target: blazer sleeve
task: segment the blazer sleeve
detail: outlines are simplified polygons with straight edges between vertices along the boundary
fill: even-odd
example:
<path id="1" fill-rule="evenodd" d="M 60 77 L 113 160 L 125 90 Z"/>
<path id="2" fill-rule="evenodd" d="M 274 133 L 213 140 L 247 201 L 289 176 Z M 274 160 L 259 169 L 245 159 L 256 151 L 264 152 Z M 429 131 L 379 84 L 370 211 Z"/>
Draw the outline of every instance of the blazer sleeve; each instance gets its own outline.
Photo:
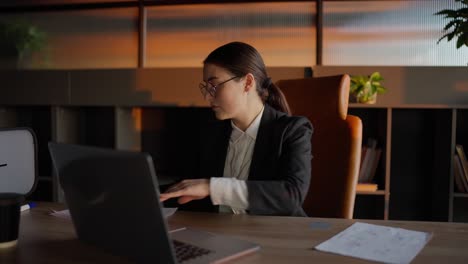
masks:
<path id="1" fill-rule="evenodd" d="M 304 117 L 294 117 L 285 129 L 282 138 L 279 157 L 279 163 L 277 167 L 277 176 L 275 180 L 255 181 L 247 181 L 249 207 L 248 210 L 250 214 L 265 215 L 277 215 L 306 216 L 302 208 L 302 204 L 308 191 L 311 174 L 311 161 L 312 157 L 311 150 L 311 139 L 313 131 L 311 123 Z"/>

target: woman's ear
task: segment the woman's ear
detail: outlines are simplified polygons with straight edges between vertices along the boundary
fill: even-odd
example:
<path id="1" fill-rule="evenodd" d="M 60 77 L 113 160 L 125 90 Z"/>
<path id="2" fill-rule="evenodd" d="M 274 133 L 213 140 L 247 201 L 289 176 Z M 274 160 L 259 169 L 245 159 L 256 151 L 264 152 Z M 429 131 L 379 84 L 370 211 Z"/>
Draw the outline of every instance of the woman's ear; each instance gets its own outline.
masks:
<path id="1" fill-rule="evenodd" d="M 252 73 L 247 73 L 249 74 L 245 75 L 245 83 L 244 92 L 249 93 L 251 91 L 255 90 L 255 78 Z"/>

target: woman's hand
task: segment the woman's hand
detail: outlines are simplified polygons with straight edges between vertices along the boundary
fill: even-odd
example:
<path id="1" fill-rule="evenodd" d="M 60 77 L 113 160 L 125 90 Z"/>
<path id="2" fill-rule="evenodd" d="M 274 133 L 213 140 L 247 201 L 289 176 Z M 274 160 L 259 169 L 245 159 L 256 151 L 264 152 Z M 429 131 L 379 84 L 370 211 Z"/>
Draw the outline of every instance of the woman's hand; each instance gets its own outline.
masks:
<path id="1" fill-rule="evenodd" d="M 184 180 L 168 188 L 164 193 L 160 194 L 160 200 L 161 202 L 171 198 L 180 197 L 177 202 L 180 204 L 184 204 L 193 200 L 202 199 L 210 195 L 210 179 L 194 179 L 192 180 Z"/>

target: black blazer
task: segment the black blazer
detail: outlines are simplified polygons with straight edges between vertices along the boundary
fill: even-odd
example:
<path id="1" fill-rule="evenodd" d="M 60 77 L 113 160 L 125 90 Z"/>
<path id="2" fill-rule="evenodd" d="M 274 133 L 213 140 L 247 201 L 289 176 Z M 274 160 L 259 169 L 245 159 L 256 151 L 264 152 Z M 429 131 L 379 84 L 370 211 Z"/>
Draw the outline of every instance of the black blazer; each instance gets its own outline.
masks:
<path id="1" fill-rule="evenodd" d="M 255 144 L 247 182 L 249 207 L 247 210 L 249 214 L 262 215 L 276 215 L 307 216 L 303 210 L 302 205 L 308 190 L 311 174 L 311 139 L 313 128 L 306 117 L 289 116 L 276 110 L 269 106 L 265 105 Z M 230 136 L 232 129 L 230 120 L 214 122 L 202 130 L 200 144 L 200 178 L 223 177 L 224 167 Z M 209 197 L 198 201 L 193 201 L 188 204 L 191 210 L 217 211 L 217 207 L 213 206 Z"/>

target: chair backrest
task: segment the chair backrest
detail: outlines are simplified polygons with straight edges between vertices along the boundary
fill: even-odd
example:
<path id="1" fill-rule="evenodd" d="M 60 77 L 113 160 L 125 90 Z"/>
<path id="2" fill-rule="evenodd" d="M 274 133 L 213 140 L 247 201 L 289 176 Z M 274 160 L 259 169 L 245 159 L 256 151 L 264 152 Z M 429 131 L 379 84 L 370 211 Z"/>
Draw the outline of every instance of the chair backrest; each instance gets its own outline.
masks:
<path id="1" fill-rule="evenodd" d="M 347 115 L 348 107 L 350 77 L 346 75 L 286 80 L 280 80 L 278 84 L 285 96 L 290 106 L 293 115 L 307 116 L 314 126 L 314 132 L 312 138 L 312 171 L 310 187 L 303 205 L 304 209 L 309 216 L 343 218 L 351 219 L 353 215 L 355 196 L 361 156 L 362 130 L 362 122 L 358 117 Z"/>

